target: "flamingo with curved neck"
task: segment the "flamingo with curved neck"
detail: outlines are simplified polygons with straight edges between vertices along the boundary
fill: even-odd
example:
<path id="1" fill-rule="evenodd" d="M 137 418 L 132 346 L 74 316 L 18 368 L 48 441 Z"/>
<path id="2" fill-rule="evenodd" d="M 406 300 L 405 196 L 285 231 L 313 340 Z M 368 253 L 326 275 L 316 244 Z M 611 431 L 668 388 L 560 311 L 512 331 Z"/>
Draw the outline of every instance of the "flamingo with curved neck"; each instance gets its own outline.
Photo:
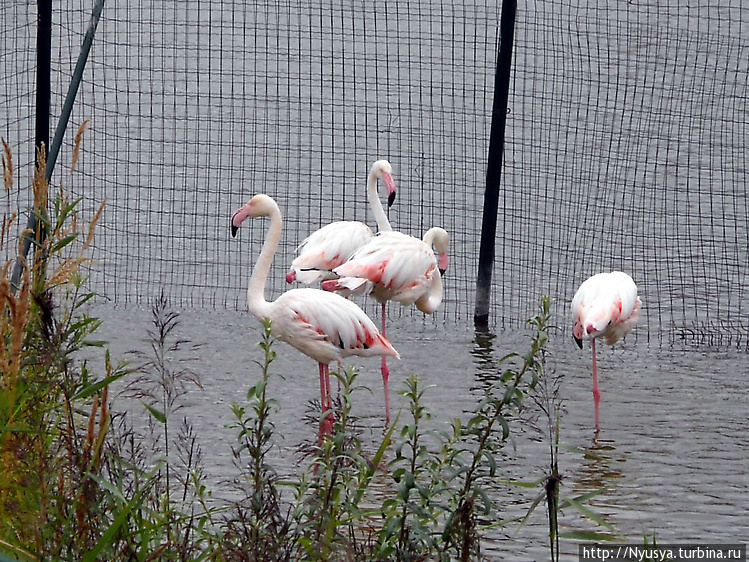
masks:
<path id="1" fill-rule="evenodd" d="M 286 281 L 290 283 L 296 280 L 307 284 L 336 277 L 330 272 L 346 260 L 350 255 L 373 238 L 373 232 L 365 223 L 358 221 L 336 221 L 325 226 L 309 235 L 297 248 L 298 255 L 292 262 L 290 270 L 286 275 Z M 387 190 L 389 207 L 394 203 L 396 192 L 396 188 L 392 175 L 392 167 L 387 160 L 377 160 L 372 166 L 368 175 L 367 186 L 367 196 L 370 207 L 376 221 L 379 232 L 393 231 L 378 195 L 378 180 L 381 179 Z"/>
<path id="2" fill-rule="evenodd" d="M 390 343 L 378 330 L 370 318 L 354 303 L 338 295 L 311 288 L 293 289 L 282 294 L 275 301 L 266 301 L 264 294 L 265 286 L 270 267 L 282 234 L 282 217 L 279 207 L 272 198 L 264 194 L 258 194 L 232 215 L 232 237 L 247 217 L 269 217 L 270 222 L 265 240 L 252 272 L 247 291 L 248 308 L 258 319 L 270 319 L 272 336 L 288 343 L 304 354 L 318 362 L 319 368 L 321 403 L 323 418 L 321 433 L 329 433 L 332 428 L 332 416 L 324 414 L 331 408 L 329 370 L 329 363 L 334 360 L 340 363 L 346 356 L 390 356 L 398 358 L 399 354 Z"/>

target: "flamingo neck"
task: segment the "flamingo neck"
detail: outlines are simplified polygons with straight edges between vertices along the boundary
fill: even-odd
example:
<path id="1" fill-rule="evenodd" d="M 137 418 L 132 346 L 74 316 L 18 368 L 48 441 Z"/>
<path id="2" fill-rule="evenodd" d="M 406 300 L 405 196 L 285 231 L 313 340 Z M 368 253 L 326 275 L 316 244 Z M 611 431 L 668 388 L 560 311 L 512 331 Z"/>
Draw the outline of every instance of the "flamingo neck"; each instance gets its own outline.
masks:
<path id="1" fill-rule="evenodd" d="M 415 302 L 417 309 L 425 313 L 430 314 L 434 312 L 439 306 L 443 298 L 443 289 L 440 272 L 435 267 L 434 276 L 429 291 Z"/>
<path id="2" fill-rule="evenodd" d="M 378 227 L 378 231 L 382 232 L 387 231 L 392 231 L 392 229 L 381 202 L 378 192 L 378 178 L 376 173 L 373 169 L 368 175 L 367 186 L 367 195 L 369 204 L 375 218 Z"/>
<path id="3" fill-rule="evenodd" d="M 267 234 L 261 252 L 257 259 L 250 278 L 247 293 L 248 308 L 252 314 L 259 318 L 269 317 L 271 303 L 265 300 L 264 293 L 265 285 L 272 261 L 281 237 L 282 221 L 280 211 L 276 208 L 268 213 L 270 220 Z"/>

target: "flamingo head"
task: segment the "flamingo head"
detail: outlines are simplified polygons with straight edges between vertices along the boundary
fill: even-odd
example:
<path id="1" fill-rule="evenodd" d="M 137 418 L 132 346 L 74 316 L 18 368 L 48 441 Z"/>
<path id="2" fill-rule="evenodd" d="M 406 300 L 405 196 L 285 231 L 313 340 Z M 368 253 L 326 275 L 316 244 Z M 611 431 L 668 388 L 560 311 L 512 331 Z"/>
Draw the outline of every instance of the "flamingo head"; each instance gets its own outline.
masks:
<path id="1" fill-rule="evenodd" d="M 444 275 L 449 265 L 448 249 L 449 245 L 449 234 L 443 229 L 439 227 L 433 227 L 427 231 L 423 239 L 434 251 L 437 256 L 437 264 L 441 275 Z"/>
<path id="2" fill-rule="evenodd" d="M 389 161 L 383 159 L 375 162 L 372 167 L 372 173 L 378 178 L 382 180 L 387 190 L 388 207 L 392 206 L 395 200 L 396 194 L 396 186 L 392 176 L 392 167 Z"/>
<path id="3" fill-rule="evenodd" d="M 575 323 L 573 327 L 573 339 L 580 349 L 582 349 L 583 326 L 579 318 Z"/>
<path id="4" fill-rule="evenodd" d="M 250 201 L 235 211 L 232 217 L 231 226 L 232 236 L 235 237 L 237 231 L 244 220 L 249 217 L 267 216 L 271 214 L 274 209 L 280 213 L 277 205 L 272 198 L 264 194 L 257 194 Z"/>
<path id="5" fill-rule="evenodd" d="M 610 315 L 602 312 L 591 318 L 590 316 L 586 318 L 584 322 L 580 320 L 576 323 L 573 330 L 573 334 L 576 340 L 581 339 L 585 335 L 591 340 L 600 336 L 606 332 L 614 323 L 614 318 Z M 577 344 L 582 348 L 581 341 Z"/>

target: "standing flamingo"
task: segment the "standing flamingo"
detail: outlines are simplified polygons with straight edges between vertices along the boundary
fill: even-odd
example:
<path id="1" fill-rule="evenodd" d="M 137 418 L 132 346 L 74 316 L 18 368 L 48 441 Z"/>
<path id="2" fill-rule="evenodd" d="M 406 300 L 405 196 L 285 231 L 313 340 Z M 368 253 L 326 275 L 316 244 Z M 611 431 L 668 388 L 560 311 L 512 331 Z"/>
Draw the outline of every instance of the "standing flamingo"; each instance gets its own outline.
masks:
<path id="1" fill-rule="evenodd" d="M 390 300 L 399 302 L 404 306 L 415 304 L 418 309 L 429 314 L 433 313 L 442 301 L 442 277 L 448 266 L 448 255 L 449 235 L 443 228 L 433 227 L 425 233 L 423 240 L 398 232 L 382 232 L 350 256 L 348 260 L 333 270 L 339 279 L 323 281 L 322 288 L 327 291 L 336 291 L 346 294 L 369 294 L 382 304 L 382 334 L 386 334 L 386 302 Z M 389 423 L 390 417 L 388 382 L 389 374 L 386 358 L 383 354 L 381 364 L 385 398 L 386 422 Z"/>
<path id="2" fill-rule="evenodd" d="M 297 248 L 298 256 L 292 261 L 291 268 L 286 275 L 286 281 L 290 283 L 296 280 L 308 284 L 321 280 L 335 278 L 331 271 L 346 260 L 352 253 L 372 239 L 374 235 L 371 229 L 365 223 L 357 221 L 335 221 L 310 234 Z M 394 203 L 396 188 L 392 175 L 392 168 L 388 160 L 378 160 L 372 165 L 367 182 L 367 197 L 378 227 L 378 232 L 393 231 L 378 196 L 378 179 L 382 179 L 388 194 L 388 208 Z"/>
<path id="3" fill-rule="evenodd" d="M 248 308 L 256 318 L 270 319 L 272 336 L 288 343 L 301 352 L 319 363 L 321 406 L 323 415 L 331 407 L 329 369 L 329 363 L 334 360 L 341 363 L 343 358 L 349 356 L 372 356 L 377 355 L 399 357 L 398 353 L 384 336 L 380 334 L 372 320 L 354 303 L 338 295 L 311 288 L 301 288 L 287 291 L 271 302 L 265 300 L 264 291 L 269 269 L 281 237 L 282 227 L 282 217 L 278 206 L 272 198 L 264 194 L 258 194 L 232 215 L 232 236 L 236 235 L 238 228 L 247 217 L 270 217 L 270 223 L 265 241 L 250 278 L 247 294 Z M 330 433 L 332 426 L 332 416 L 323 416 L 322 433 Z"/>
<path id="4" fill-rule="evenodd" d="M 571 308 L 574 320 L 573 337 L 578 346 L 582 349 L 582 339 L 585 334 L 591 340 L 592 350 L 593 392 L 595 407 L 595 419 L 596 429 L 599 429 L 599 410 L 600 392 L 598 388 L 596 349 L 596 340 L 600 337 L 605 343 L 612 345 L 628 334 L 637 322 L 641 305 L 637 292 L 637 287 L 632 278 L 626 273 L 616 271 L 609 273 L 599 273 L 585 280 L 574 295 Z"/>

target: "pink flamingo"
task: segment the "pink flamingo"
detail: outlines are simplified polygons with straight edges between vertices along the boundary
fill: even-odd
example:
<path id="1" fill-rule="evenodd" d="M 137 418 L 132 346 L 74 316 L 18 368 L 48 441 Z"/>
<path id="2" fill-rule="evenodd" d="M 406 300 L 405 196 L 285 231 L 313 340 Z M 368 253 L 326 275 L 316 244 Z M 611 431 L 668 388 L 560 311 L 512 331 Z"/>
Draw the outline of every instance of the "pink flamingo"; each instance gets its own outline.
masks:
<path id="1" fill-rule="evenodd" d="M 335 221 L 310 234 L 297 248 L 298 255 L 292 262 L 290 271 L 286 275 L 286 281 L 290 283 L 296 280 L 308 284 L 321 280 L 335 278 L 331 271 L 346 260 L 352 253 L 372 239 L 374 235 L 371 229 L 365 223 L 357 221 Z M 367 182 L 367 197 L 380 232 L 393 231 L 378 196 L 378 179 L 382 179 L 388 194 L 388 208 L 394 203 L 396 188 L 392 175 L 392 168 L 388 160 L 378 160 L 372 165 Z"/>
<path id="2" fill-rule="evenodd" d="M 250 278 L 247 294 L 248 308 L 259 319 L 270 319 L 272 336 L 288 343 L 301 352 L 319 363 L 321 406 L 323 415 L 331 408 L 329 370 L 329 363 L 334 360 L 340 364 L 343 358 L 352 355 L 367 357 L 377 355 L 399 357 L 398 353 L 384 336 L 380 334 L 372 320 L 354 303 L 338 295 L 311 288 L 301 288 L 287 291 L 271 302 L 265 300 L 264 291 L 269 269 L 281 237 L 282 227 L 282 217 L 279 207 L 272 198 L 264 194 L 258 194 L 232 215 L 232 236 L 236 235 L 238 228 L 247 217 L 269 217 L 270 223 L 265 241 Z M 332 428 L 332 415 L 324 416 L 320 433 L 330 433 Z"/>
<path id="3" fill-rule="evenodd" d="M 448 255 L 449 235 L 443 228 L 433 227 L 425 233 L 423 240 L 398 232 L 381 232 L 368 243 L 352 254 L 348 260 L 333 270 L 339 279 L 323 281 L 322 288 L 327 291 L 337 291 L 343 294 L 369 294 L 382 304 L 382 334 L 386 334 L 386 301 L 398 301 L 404 306 L 415 304 L 418 309 L 429 314 L 433 313 L 442 301 L 442 277 L 448 266 Z M 386 423 L 390 422 L 389 393 L 388 386 L 389 372 L 384 354 L 380 363 L 385 397 Z"/>
<path id="4" fill-rule="evenodd" d="M 641 305 L 637 292 L 637 287 L 632 278 L 626 273 L 617 271 L 609 273 L 600 273 L 585 280 L 575 294 L 571 307 L 574 321 L 573 336 L 576 343 L 582 350 L 582 339 L 585 334 L 591 340 L 592 350 L 593 392 L 595 407 L 595 419 L 596 429 L 599 429 L 599 410 L 600 392 L 598 386 L 596 351 L 596 340 L 600 337 L 605 343 L 612 345 L 629 333 L 637 322 Z"/>

